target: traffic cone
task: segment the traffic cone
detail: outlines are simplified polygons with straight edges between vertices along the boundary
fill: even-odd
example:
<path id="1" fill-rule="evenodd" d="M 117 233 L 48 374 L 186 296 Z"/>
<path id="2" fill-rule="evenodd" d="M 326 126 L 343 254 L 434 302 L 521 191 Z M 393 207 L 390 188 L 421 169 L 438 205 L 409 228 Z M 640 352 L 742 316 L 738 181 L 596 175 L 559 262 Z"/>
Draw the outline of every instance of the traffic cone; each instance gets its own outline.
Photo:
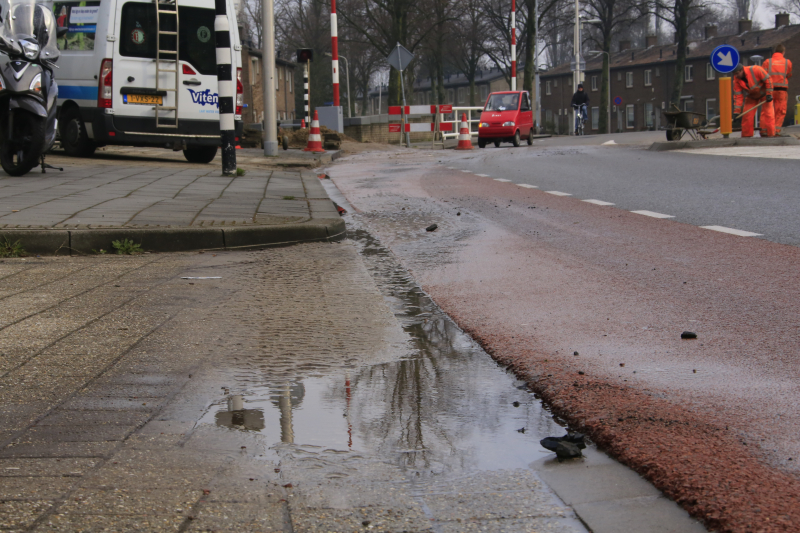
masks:
<path id="1" fill-rule="evenodd" d="M 472 150 L 473 148 L 471 141 L 471 137 L 468 124 L 467 123 L 466 114 L 462 113 L 462 119 L 460 125 L 458 141 L 457 150 Z"/>
<path id="2" fill-rule="evenodd" d="M 304 129 L 306 128 L 306 124 L 304 119 L 301 119 L 301 128 Z"/>
<path id="3" fill-rule="evenodd" d="M 322 143 L 318 118 L 318 113 L 315 109 L 311 124 L 307 147 L 303 150 L 317 153 L 326 152 L 322 147 Z"/>

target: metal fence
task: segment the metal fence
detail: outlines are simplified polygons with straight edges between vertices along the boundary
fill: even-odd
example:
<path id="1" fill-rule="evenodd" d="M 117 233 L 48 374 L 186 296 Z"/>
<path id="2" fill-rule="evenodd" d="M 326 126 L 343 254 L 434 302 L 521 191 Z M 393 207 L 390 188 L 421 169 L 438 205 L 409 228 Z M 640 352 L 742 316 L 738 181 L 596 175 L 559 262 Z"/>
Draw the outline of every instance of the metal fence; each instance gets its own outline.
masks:
<path id="1" fill-rule="evenodd" d="M 472 136 L 477 136 L 478 132 L 477 128 L 473 128 L 473 123 L 479 123 L 480 119 L 480 115 L 483 108 L 478 106 L 472 107 L 455 107 L 454 105 L 452 114 L 442 114 L 440 118 L 440 123 L 454 123 L 453 132 L 442 134 L 444 139 L 458 138 L 461 119 L 461 114 L 466 112 L 467 118 L 467 122 Z M 453 119 L 446 120 L 445 117 L 453 117 Z M 472 117 L 474 113 L 475 118 Z"/>

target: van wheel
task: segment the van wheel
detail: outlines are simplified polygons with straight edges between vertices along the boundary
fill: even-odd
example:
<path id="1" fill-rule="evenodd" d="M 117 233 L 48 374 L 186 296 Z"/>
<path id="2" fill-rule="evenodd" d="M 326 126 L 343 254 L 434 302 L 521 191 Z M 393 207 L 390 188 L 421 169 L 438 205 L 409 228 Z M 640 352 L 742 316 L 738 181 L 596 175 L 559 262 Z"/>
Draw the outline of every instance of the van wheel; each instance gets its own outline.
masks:
<path id="1" fill-rule="evenodd" d="M 494 146 L 497 148 L 499 148 L 501 143 L 502 142 L 498 139 L 494 140 Z"/>
<path id="2" fill-rule="evenodd" d="M 532 128 L 527 138 L 527 142 L 528 146 L 531 146 L 533 142 L 533 139 L 534 131 Z"/>
<path id="3" fill-rule="evenodd" d="M 67 155 L 75 157 L 90 157 L 95 151 L 97 147 L 93 140 L 89 139 L 87 134 L 85 125 L 81 119 L 79 111 L 73 107 L 65 111 L 59 119 L 60 139 L 62 147 Z"/>
<path id="4" fill-rule="evenodd" d="M 478 144 L 479 148 L 485 148 L 487 143 L 486 144 L 486 139 L 483 139 L 479 138 L 478 140 Z"/>
<path id="5" fill-rule="evenodd" d="M 188 162 L 206 164 L 211 162 L 216 156 L 218 149 L 216 146 L 190 146 L 183 150 L 183 152 L 185 157 Z"/>
<path id="6" fill-rule="evenodd" d="M 519 147 L 521 143 L 520 142 L 520 135 L 519 130 L 517 130 L 513 138 L 513 146 L 515 147 Z"/>

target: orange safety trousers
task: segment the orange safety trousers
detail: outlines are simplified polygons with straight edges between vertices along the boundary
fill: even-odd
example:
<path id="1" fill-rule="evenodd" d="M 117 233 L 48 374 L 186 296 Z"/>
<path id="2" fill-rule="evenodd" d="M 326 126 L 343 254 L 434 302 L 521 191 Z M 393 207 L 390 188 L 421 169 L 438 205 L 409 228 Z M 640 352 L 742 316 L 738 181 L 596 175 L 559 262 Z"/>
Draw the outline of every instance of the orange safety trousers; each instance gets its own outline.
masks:
<path id="1" fill-rule="evenodd" d="M 754 129 L 755 117 L 759 110 L 761 114 L 760 119 L 761 137 L 771 137 L 775 135 L 775 115 L 773 102 L 766 102 L 758 110 L 750 112 L 743 116 L 741 120 L 742 132 L 741 137 L 754 137 Z M 745 98 L 743 111 L 746 112 L 766 98 L 755 99 L 748 97 Z"/>
<path id="2" fill-rule="evenodd" d="M 784 122 L 787 111 L 788 95 L 787 91 L 776 90 L 773 94 L 774 98 L 772 103 L 774 108 L 775 122 L 775 133 L 779 134 L 784 123 Z"/>

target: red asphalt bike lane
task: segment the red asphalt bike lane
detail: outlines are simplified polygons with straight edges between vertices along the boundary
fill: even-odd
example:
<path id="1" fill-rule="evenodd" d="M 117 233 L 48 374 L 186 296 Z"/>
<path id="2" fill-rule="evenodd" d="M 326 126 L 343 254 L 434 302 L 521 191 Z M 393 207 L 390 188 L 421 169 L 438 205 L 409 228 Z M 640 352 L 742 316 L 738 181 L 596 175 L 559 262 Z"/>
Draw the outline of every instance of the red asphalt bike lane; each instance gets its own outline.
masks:
<path id="1" fill-rule="evenodd" d="M 584 202 L 444 168 L 451 156 L 438 154 L 364 154 L 345 159 L 330 169 L 329 175 L 370 228 L 400 259 L 434 300 L 499 362 L 510 365 L 571 427 L 584 429 L 600 447 L 639 472 L 713 530 L 736 532 L 798 531 L 800 527 L 800 380 L 800 308 L 800 249 L 753 238 L 743 238 Z M 697 340 L 681 340 L 684 329 L 698 333 Z M 440 226 L 435 233 L 423 229 L 433 222 Z"/>

